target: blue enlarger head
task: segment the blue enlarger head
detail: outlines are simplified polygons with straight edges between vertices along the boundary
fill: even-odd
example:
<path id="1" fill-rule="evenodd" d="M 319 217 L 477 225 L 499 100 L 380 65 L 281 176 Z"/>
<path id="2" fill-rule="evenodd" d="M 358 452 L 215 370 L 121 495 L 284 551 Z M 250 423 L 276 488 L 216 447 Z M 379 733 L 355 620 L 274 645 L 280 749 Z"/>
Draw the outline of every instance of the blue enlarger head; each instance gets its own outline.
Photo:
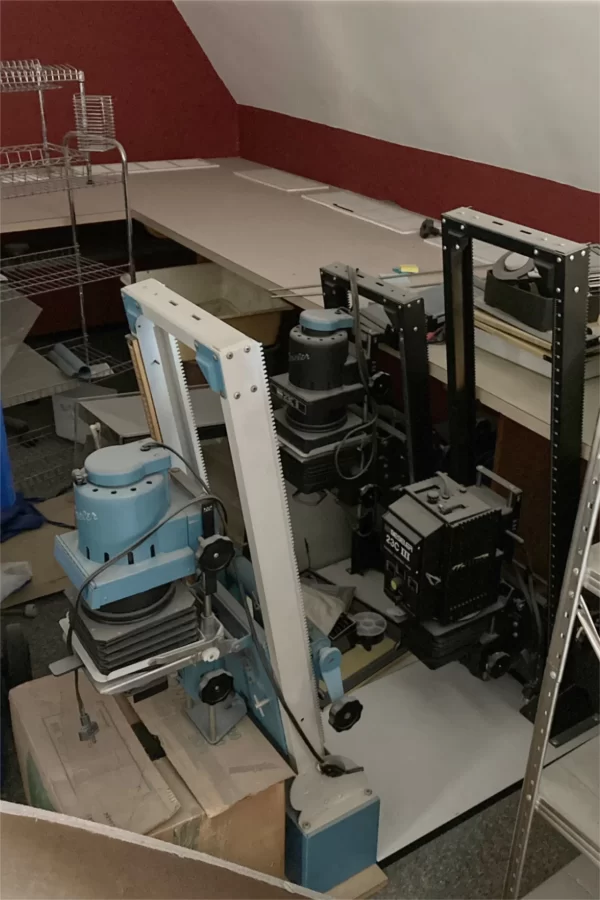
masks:
<path id="1" fill-rule="evenodd" d="M 55 555 L 76 588 L 97 568 L 121 553 L 170 516 L 154 533 L 92 581 L 84 593 L 88 606 L 95 608 L 195 573 L 197 543 L 202 531 L 201 506 L 193 504 L 178 512 L 192 498 L 170 475 L 169 470 L 173 464 L 169 450 L 154 446 L 146 439 L 135 443 L 104 448 L 94 452 L 87 458 L 81 483 L 74 484 L 75 514 L 78 532 L 58 536 L 55 546 Z"/>

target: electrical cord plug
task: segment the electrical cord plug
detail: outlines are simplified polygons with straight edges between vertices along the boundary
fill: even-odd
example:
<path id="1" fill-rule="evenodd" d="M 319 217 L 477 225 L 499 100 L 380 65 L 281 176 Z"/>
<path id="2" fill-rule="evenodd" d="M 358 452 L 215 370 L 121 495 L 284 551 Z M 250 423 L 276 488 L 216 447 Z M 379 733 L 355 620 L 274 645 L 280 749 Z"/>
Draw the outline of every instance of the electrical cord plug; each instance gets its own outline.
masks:
<path id="1" fill-rule="evenodd" d="M 96 743 L 96 735 L 99 730 L 99 726 L 97 722 L 91 719 L 88 713 L 84 709 L 80 714 L 80 720 L 81 726 L 78 733 L 80 741 L 86 741 Z"/>

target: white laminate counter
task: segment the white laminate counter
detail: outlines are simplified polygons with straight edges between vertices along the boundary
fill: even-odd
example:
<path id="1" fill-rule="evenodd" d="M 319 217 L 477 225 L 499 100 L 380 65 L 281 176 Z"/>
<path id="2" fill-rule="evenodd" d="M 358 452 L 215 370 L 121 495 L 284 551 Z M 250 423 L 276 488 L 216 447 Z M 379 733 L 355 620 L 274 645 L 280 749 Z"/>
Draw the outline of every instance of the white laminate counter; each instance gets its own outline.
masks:
<path id="1" fill-rule="evenodd" d="M 130 201 L 134 218 L 201 255 L 268 289 L 319 284 L 319 268 L 331 262 L 348 262 L 373 275 L 381 275 L 402 264 L 418 264 L 423 276 L 411 279 L 413 284 L 438 280 L 427 272 L 442 272 L 441 250 L 422 241 L 417 235 L 403 235 L 351 217 L 303 199 L 300 194 L 283 192 L 236 176 L 234 171 L 255 168 L 257 164 L 238 159 L 218 159 L 218 169 L 130 175 Z M 475 353 L 478 396 L 485 405 L 541 435 L 549 437 L 550 409 L 550 380 L 479 349 Z M 68 224 L 65 195 L 50 195 L 4 202 L 2 209 L 2 231 L 39 227 L 50 227 L 48 223 Z M 103 221 L 122 218 L 122 203 L 117 185 L 77 191 L 78 222 Z M 600 400 L 600 379 L 595 378 L 586 383 L 582 455 L 587 459 Z M 445 346 L 430 346 L 430 366 L 432 375 L 443 382 L 447 380 Z M 305 308 L 321 301 L 316 291 L 304 290 L 293 298 L 294 304 Z"/>

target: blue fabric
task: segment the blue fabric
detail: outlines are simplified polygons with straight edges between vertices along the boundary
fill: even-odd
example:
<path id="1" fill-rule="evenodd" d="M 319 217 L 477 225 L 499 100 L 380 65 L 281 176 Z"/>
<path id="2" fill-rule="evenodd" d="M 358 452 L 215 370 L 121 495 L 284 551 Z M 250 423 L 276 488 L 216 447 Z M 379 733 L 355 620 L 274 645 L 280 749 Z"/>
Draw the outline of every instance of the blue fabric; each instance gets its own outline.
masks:
<path id="1" fill-rule="evenodd" d="M 23 531 L 30 530 L 34 530 L 41 527 L 46 520 L 42 513 L 38 511 L 31 501 L 24 498 L 22 494 L 17 493 L 13 504 L 9 507 L 2 507 L 0 523 L 0 542 L 3 542 Z"/>
<path id="2" fill-rule="evenodd" d="M 0 406 L 0 507 L 4 516 L 4 510 L 12 508 L 16 498 L 13 483 L 11 467 L 9 455 L 2 407 Z"/>

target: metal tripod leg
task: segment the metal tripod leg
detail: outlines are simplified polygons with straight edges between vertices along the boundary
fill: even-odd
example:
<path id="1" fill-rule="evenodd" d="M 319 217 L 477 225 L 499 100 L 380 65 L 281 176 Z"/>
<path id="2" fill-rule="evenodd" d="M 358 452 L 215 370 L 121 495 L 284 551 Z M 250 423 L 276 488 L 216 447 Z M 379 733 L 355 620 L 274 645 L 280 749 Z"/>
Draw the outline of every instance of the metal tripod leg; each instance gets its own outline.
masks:
<path id="1" fill-rule="evenodd" d="M 597 656 L 600 650 L 598 635 L 582 595 L 582 588 L 600 505 L 600 419 L 599 415 L 578 510 L 556 617 L 539 698 L 532 739 L 519 806 L 503 894 L 504 900 L 513 900 L 518 897 L 525 858 L 534 814 L 537 804 L 539 789 L 551 726 L 568 651 L 575 627 L 579 623 L 590 640 Z"/>

